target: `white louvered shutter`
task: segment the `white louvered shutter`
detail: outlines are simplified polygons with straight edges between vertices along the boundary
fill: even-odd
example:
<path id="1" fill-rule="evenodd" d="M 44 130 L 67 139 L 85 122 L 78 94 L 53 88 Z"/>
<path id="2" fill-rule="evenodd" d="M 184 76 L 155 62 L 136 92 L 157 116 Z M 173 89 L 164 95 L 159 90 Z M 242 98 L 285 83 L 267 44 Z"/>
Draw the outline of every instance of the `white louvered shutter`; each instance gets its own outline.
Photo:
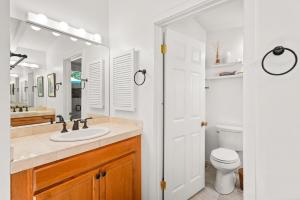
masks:
<path id="1" fill-rule="evenodd" d="M 104 108 L 104 99 L 105 93 L 104 88 L 105 82 L 104 73 L 105 75 L 104 68 L 104 61 L 102 60 L 100 61 L 94 62 L 89 64 L 88 67 L 88 80 L 87 84 L 88 92 L 88 103 L 89 107 L 94 108 Z"/>
<path id="2" fill-rule="evenodd" d="M 135 69 L 135 50 L 131 50 L 114 57 L 113 60 L 113 71 L 112 75 L 113 91 L 113 106 L 115 110 L 130 111 L 134 111 L 135 109 L 135 99 L 134 82 L 133 77 Z"/>

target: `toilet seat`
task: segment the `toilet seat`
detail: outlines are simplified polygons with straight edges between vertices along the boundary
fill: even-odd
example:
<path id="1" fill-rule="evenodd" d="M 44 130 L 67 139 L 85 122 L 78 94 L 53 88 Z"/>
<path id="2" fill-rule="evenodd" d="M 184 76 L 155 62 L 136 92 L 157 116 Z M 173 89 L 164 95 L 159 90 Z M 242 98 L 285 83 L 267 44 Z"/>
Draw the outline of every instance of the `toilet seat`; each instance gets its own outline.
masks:
<path id="1" fill-rule="evenodd" d="M 239 161 L 239 157 L 237 153 L 235 151 L 228 149 L 223 148 L 219 148 L 214 150 L 211 152 L 211 157 L 214 161 L 226 164 L 230 164 L 235 163 Z"/>

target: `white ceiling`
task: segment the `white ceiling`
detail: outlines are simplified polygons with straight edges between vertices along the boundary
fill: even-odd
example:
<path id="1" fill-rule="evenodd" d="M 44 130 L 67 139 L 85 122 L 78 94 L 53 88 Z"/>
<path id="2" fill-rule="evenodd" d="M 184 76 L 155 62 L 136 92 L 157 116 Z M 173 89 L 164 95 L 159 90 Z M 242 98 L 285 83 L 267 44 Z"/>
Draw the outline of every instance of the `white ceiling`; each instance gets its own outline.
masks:
<path id="1" fill-rule="evenodd" d="M 243 26 L 243 1 L 241 0 L 229 0 L 229 1 L 221 4 L 215 7 L 205 10 L 198 14 L 195 18 L 206 31 L 214 31 L 227 29 L 241 27 Z"/>

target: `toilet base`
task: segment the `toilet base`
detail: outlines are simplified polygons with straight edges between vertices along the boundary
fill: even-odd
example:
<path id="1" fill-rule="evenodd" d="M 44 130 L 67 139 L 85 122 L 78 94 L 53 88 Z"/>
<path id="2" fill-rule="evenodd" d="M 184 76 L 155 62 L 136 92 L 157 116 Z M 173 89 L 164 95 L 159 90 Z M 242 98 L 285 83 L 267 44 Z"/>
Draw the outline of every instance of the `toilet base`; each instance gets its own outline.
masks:
<path id="1" fill-rule="evenodd" d="M 230 172 L 222 172 L 221 170 L 217 170 L 215 185 L 215 188 L 218 193 L 223 194 L 227 194 L 232 193 L 235 187 L 236 179 L 236 175 L 235 177 L 234 171 Z"/>

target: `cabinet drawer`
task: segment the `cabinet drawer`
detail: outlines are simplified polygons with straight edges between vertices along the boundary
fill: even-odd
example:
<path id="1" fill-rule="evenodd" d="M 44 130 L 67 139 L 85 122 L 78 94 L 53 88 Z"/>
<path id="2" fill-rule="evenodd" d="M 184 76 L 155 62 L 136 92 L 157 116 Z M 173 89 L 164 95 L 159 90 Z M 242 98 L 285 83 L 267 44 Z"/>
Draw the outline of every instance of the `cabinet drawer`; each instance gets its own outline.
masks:
<path id="1" fill-rule="evenodd" d="M 140 142 L 140 135 L 127 140 L 116 143 L 94 150 L 71 157 L 52 163 L 39 167 L 33 169 L 33 192 L 36 193 L 41 190 L 57 184 L 64 182 L 81 174 L 95 168 L 99 167 L 104 164 L 136 151 L 139 146 Z"/>

